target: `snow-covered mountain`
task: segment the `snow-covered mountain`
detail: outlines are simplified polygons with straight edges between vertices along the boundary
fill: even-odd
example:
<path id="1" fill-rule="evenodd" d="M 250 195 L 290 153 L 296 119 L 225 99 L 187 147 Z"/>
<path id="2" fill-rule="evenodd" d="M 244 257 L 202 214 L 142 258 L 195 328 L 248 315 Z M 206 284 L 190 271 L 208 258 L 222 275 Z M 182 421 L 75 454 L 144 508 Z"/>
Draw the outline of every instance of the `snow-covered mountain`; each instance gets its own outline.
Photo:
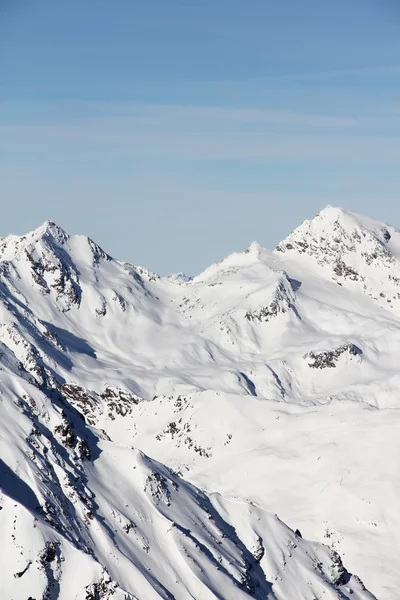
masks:
<path id="1" fill-rule="evenodd" d="M 399 595 L 400 510 L 400 376 L 398 366 L 400 339 L 400 232 L 391 226 L 329 206 L 310 221 L 306 221 L 271 252 L 254 243 L 245 252 L 233 254 L 192 279 L 181 274 L 165 277 L 113 259 L 87 237 L 69 235 L 51 221 L 26 236 L 0 239 L 0 578 L 0 598 L 6 600 L 241 599 L 311 600 L 337 598 L 396 600 Z"/>

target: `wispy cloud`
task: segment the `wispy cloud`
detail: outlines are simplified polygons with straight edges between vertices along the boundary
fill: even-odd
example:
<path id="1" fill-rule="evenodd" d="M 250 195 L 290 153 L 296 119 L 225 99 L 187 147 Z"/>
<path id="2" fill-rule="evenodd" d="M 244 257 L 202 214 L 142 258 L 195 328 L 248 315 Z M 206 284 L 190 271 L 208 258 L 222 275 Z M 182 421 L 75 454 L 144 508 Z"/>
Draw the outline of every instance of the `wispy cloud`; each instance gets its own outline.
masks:
<path id="1" fill-rule="evenodd" d="M 166 122 L 170 120 L 202 120 L 235 122 L 245 124 L 261 124 L 318 127 L 348 127 L 356 124 L 356 119 L 352 117 L 346 117 L 290 111 L 249 107 L 244 108 L 238 107 L 202 105 L 183 105 L 153 104 L 139 105 L 124 104 L 111 106 L 112 111 L 144 117 L 151 117 Z"/>
<path id="2" fill-rule="evenodd" d="M 34 161 L 45 155 L 50 161 L 57 157 L 72 156 L 101 157 L 120 155 L 126 158 L 165 161 L 245 160 L 266 161 L 318 162 L 322 161 L 400 163 L 400 137 L 393 131 L 375 130 L 351 117 L 302 113 L 269 109 L 198 105 L 107 104 L 100 109 L 90 111 L 67 121 L 54 114 L 51 122 L 46 119 L 37 122 L 0 125 L 0 150 L 14 160 L 30 154 Z"/>
<path id="3" fill-rule="evenodd" d="M 127 158 L 154 160 L 227 160 L 292 161 L 300 163 L 306 161 L 319 162 L 323 161 L 400 163 L 400 140 L 387 138 L 380 136 L 323 135 L 266 133 L 262 132 L 171 132 L 137 131 L 127 126 L 124 131 L 120 126 L 116 128 L 109 126 L 103 129 L 80 126 L 55 125 L 42 127 L 38 126 L 4 127 L 0 128 L 1 145 L 0 150 L 17 158 L 31 153 L 34 161 L 42 155 L 47 156 L 49 161 L 62 156 L 114 157 L 115 153 L 120 153 Z"/>
<path id="4" fill-rule="evenodd" d="M 31 101 L 27 103 L 23 101 L 16 102 L 6 101 L 0 102 L 0 106 L 7 112 L 18 110 L 21 114 L 25 114 L 29 111 L 33 114 L 45 114 L 47 122 L 51 122 L 57 114 L 61 115 L 58 120 L 62 120 L 62 113 L 71 114 L 82 114 L 82 118 L 87 122 L 104 122 L 112 117 L 116 120 L 119 115 L 125 119 L 130 118 L 138 122 L 168 125 L 172 124 L 202 121 L 207 121 L 214 126 L 218 122 L 227 122 L 247 124 L 301 126 L 321 128 L 326 127 L 350 127 L 355 125 L 357 121 L 353 116 L 337 116 L 337 115 L 263 107 L 244 107 L 221 105 L 195 104 L 168 104 L 134 103 L 130 102 L 118 103 L 87 101 L 67 101 L 63 100 L 58 102 Z M 75 117 L 75 122 L 81 120 Z"/>
<path id="5" fill-rule="evenodd" d="M 266 82 L 270 81 L 276 83 L 280 81 L 294 81 L 328 79 L 334 79 L 346 77 L 381 77 L 391 75 L 400 75 L 400 64 L 394 64 L 392 65 L 383 65 L 358 67 L 342 69 L 310 72 L 284 73 L 266 75 L 239 80 L 226 80 L 222 83 L 257 82 Z"/>

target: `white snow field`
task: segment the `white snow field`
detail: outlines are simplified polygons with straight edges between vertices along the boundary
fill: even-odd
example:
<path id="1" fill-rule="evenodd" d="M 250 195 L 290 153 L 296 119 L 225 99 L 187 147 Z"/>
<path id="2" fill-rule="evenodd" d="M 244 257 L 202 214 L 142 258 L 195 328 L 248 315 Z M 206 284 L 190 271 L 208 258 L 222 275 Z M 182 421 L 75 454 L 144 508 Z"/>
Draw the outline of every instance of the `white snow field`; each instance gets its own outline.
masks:
<path id="1" fill-rule="evenodd" d="M 70 236 L 51 221 L 26 236 L 0 238 L 0 600 L 150 600 L 154 599 L 287 600 L 399 600 L 400 587 L 400 231 L 385 224 L 329 206 L 310 221 L 306 221 L 271 252 L 254 243 L 245 252 L 233 254 L 195 278 L 179 275 L 160 277 L 145 269 L 112 259 L 91 240 L 82 236 Z"/>

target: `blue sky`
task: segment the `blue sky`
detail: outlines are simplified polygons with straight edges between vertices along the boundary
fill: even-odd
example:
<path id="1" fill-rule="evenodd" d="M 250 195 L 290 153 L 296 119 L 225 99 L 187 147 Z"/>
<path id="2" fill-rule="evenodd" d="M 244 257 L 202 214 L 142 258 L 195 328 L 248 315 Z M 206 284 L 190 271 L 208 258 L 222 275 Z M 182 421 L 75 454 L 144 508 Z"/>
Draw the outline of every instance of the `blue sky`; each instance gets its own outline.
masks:
<path id="1" fill-rule="evenodd" d="M 365 213 L 400 226 L 400 5 L 398 0 L 247 0 L 71 0 L 62 3 L 51 0 L 1 0 L 0 7 L 0 187 L 1 206 L 0 235 L 28 232 L 50 217 L 71 233 L 87 233 L 115 257 L 145 266 L 163 274 L 180 270 L 193 274 L 232 251 L 244 249 L 254 239 L 270 249 L 304 218 L 311 217 L 328 203 Z"/>

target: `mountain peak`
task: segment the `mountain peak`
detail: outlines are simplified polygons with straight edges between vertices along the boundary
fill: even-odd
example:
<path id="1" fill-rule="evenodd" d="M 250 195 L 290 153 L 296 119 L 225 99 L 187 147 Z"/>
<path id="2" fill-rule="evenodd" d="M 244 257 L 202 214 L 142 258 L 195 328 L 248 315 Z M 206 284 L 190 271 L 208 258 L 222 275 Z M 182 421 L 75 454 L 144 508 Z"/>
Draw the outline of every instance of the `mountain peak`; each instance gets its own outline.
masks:
<path id="1" fill-rule="evenodd" d="M 380 221 L 341 209 L 328 206 L 313 219 L 305 221 L 277 246 L 274 252 L 276 256 L 280 255 L 285 261 L 293 259 L 307 264 L 307 268 L 312 270 L 341 286 L 350 286 L 353 290 L 357 288 L 383 307 L 398 311 L 400 296 L 399 288 L 400 282 L 400 231 Z"/>
<path id="2" fill-rule="evenodd" d="M 325 208 L 318 212 L 314 218 L 305 220 L 293 231 L 294 235 L 296 232 L 301 233 L 306 230 L 312 230 L 316 233 L 319 231 L 327 233 L 330 231 L 333 233 L 337 230 L 339 224 L 346 229 L 353 229 L 356 224 L 364 218 L 360 215 L 347 211 L 340 207 L 335 207 L 328 204 Z"/>
<path id="3" fill-rule="evenodd" d="M 248 247 L 245 252 L 247 253 L 251 253 L 257 256 L 261 255 L 260 254 L 264 249 L 257 241 L 253 241 Z"/>
<path id="4" fill-rule="evenodd" d="M 327 204 L 322 210 L 318 212 L 315 218 L 316 219 L 320 218 L 325 219 L 334 219 L 339 218 L 343 215 L 347 213 L 348 215 L 348 211 L 346 211 L 342 208 L 341 207 L 337 207 Z"/>
<path id="5" fill-rule="evenodd" d="M 378 230 L 385 226 L 384 224 L 371 218 L 346 210 L 340 207 L 335 207 L 328 205 L 318 213 L 313 219 L 304 221 L 298 229 L 300 229 L 304 223 L 311 224 L 313 229 L 323 231 L 328 234 L 330 232 L 335 233 L 340 228 L 346 231 L 352 231 L 357 227 L 374 231 Z"/>
<path id="6" fill-rule="evenodd" d="M 328 205 L 312 219 L 304 221 L 277 246 L 276 251 L 283 252 L 290 250 L 296 250 L 301 253 L 312 253 L 318 249 L 326 248 L 327 242 L 340 250 L 339 246 L 344 243 L 349 249 L 365 240 L 374 241 L 384 246 L 391 238 L 390 231 L 397 232 L 394 228 L 372 218 L 368 217 L 336 207 Z"/>
<path id="7" fill-rule="evenodd" d="M 179 273 L 173 273 L 166 276 L 167 280 L 178 284 L 182 284 L 187 283 L 192 280 L 192 277 L 188 276 L 181 272 L 177 272 Z"/>
<path id="8" fill-rule="evenodd" d="M 46 238 L 50 237 L 54 239 L 59 243 L 64 243 L 69 237 L 67 233 L 58 225 L 54 221 L 50 220 L 46 220 L 45 222 L 30 234 L 29 233 L 27 237 L 30 235 L 35 239 L 42 238 Z"/>
<path id="9" fill-rule="evenodd" d="M 59 226 L 51 220 L 47 220 L 40 226 L 36 229 L 24 235 L 9 235 L 6 237 L 0 239 L 0 260 L 4 260 L 6 261 L 13 260 L 21 251 L 30 245 L 36 243 L 40 240 L 55 242 L 57 245 L 65 243 L 69 238 L 68 234 Z"/>
<path id="10" fill-rule="evenodd" d="M 234 252 L 228 255 L 218 262 L 213 264 L 193 279 L 196 281 L 202 281 L 216 276 L 228 270 L 246 268 L 259 261 L 265 256 L 269 256 L 270 252 L 264 248 L 257 242 L 253 241 L 243 252 Z"/>

